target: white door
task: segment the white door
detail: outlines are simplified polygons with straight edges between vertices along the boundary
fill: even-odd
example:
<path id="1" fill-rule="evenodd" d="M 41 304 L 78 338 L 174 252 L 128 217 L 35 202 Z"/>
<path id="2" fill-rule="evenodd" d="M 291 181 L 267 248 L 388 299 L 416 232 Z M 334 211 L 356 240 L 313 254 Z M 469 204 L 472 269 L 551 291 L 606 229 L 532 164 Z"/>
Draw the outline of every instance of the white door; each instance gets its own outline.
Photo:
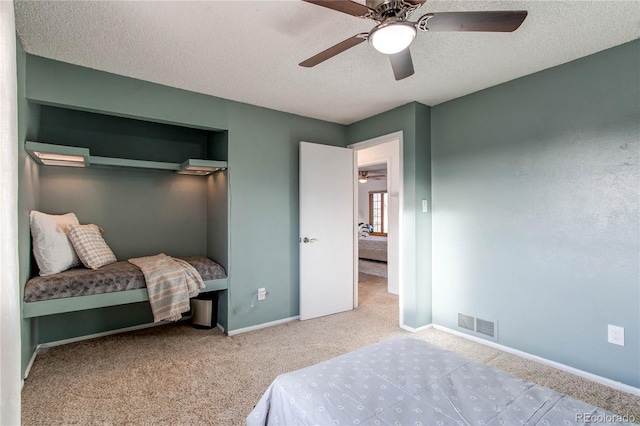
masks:
<path id="1" fill-rule="evenodd" d="M 300 319 L 304 320 L 345 311 L 353 309 L 354 269 L 354 240 L 355 236 L 354 207 L 354 155 L 351 149 L 301 142 L 300 149 Z"/>

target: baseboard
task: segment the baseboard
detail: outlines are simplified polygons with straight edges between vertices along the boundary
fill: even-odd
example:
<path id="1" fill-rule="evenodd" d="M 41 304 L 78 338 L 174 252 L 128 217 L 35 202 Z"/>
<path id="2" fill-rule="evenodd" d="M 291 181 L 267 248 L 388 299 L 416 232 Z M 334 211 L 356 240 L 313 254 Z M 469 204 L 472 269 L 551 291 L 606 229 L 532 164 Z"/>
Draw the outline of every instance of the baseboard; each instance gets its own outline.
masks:
<path id="1" fill-rule="evenodd" d="M 535 355 L 523 351 L 499 344 L 495 342 L 470 335 L 445 327 L 439 325 L 433 324 L 433 328 L 451 334 L 509 353 L 558 369 L 609 387 L 638 396 L 640 396 L 640 388 L 629 385 L 591 373 Z"/>
<path id="2" fill-rule="evenodd" d="M 423 331 L 434 327 L 434 325 L 433 324 L 429 324 L 418 328 L 413 328 L 402 324 L 401 323 L 400 328 L 410 332 L 415 333 Z"/>
<path id="3" fill-rule="evenodd" d="M 30 359 L 30 360 L 25 369 L 24 376 L 22 381 L 22 385 L 24 385 L 24 381 L 28 376 L 31 368 L 34 362 L 40 345 L 36 345 L 35 349 Z"/>
<path id="4" fill-rule="evenodd" d="M 229 330 L 227 335 L 231 336 L 260 329 L 274 326 L 294 321 L 299 319 L 299 315 L 297 316 L 291 317 L 278 320 L 257 325 L 243 328 L 235 330 Z"/>

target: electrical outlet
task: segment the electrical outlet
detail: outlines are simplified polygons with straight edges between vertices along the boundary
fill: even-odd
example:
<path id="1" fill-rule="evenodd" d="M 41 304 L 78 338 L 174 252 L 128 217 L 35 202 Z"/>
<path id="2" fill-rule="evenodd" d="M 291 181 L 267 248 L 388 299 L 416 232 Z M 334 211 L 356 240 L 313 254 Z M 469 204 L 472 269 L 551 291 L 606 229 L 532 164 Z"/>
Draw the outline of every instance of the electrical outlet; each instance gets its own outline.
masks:
<path id="1" fill-rule="evenodd" d="M 608 325 L 608 342 L 617 345 L 624 346 L 624 328 L 622 327 L 612 325 Z"/>
<path id="2" fill-rule="evenodd" d="M 267 293 L 265 288 L 259 288 L 258 291 L 258 301 L 265 300 L 266 296 Z"/>

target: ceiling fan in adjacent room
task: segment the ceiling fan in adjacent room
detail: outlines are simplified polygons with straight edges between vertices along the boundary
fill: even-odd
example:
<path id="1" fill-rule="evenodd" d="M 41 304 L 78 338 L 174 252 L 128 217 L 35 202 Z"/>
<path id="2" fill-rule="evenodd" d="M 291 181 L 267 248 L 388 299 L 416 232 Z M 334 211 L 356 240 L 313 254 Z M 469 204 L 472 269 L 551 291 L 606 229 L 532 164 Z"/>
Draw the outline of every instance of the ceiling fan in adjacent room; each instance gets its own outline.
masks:
<path id="1" fill-rule="evenodd" d="M 361 183 L 366 183 L 369 179 L 373 179 L 375 180 L 379 179 L 386 178 L 386 175 L 382 174 L 376 175 L 370 175 L 368 171 L 359 171 L 358 180 Z"/>
<path id="2" fill-rule="evenodd" d="M 418 30 L 435 32 L 454 31 L 511 32 L 516 30 L 527 16 L 527 11 L 491 11 L 426 13 L 415 22 L 408 21 L 408 17 L 427 0 L 366 0 L 366 5 L 349 0 L 302 0 L 304 1 L 361 18 L 371 19 L 378 24 L 368 33 L 360 33 L 337 44 L 298 64 L 304 67 L 313 67 L 367 40 L 379 52 L 389 55 L 395 79 L 400 80 L 415 74 L 409 46 L 416 36 Z"/>

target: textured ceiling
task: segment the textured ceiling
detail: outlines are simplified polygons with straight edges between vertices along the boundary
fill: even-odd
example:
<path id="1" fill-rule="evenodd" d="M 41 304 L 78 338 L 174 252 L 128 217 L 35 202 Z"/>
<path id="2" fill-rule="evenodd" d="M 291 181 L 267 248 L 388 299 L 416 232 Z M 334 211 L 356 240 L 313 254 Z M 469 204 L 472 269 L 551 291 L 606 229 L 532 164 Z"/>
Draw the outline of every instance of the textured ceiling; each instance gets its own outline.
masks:
<path id="1" fill-rule="evenodd" d="M 296 0 L 227 1 L 26 1 L 16 0 L 16 30 L 26 51 L 31 54 L 201 93 L 338 123 L 347 124 L 413 101 L 434 105 L 630 41 L 640 37 L 640 1 L 537 1 L 429 0 L 412 15 L 413 21 L 429 11 L 528 10 L 529 16 L 515 33 L 419 33 L 411 48 L 415 69 L 415 75 L 399 82 L 394 80 L 388 58 L 363 43 L 313 68 L 299 68 L 298 63 L 334 44 L 361 32 L 368 32 L 376 23 Z"/>

